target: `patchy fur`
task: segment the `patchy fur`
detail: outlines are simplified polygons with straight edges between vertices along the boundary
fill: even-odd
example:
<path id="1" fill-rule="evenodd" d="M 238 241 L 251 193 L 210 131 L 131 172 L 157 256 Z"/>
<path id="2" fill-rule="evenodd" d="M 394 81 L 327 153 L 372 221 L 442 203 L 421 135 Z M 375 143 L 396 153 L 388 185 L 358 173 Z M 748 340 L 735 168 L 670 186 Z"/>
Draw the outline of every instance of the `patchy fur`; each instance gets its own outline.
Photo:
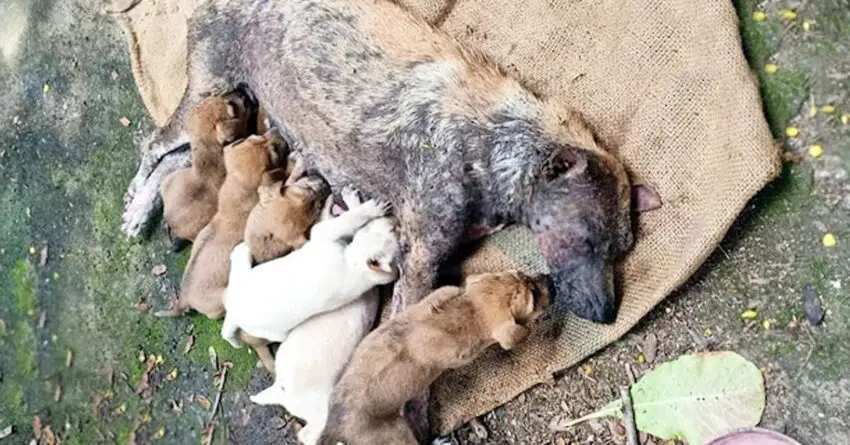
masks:
<path id="1" fill-rule="evenodd" d="M 549 304 L 548 284 L 541 280 L 536 281 L 520 273 L 507 273 L 472 275 L 462 287 L 445 287 L 438 289 L 402 314 L 383 324 L 362 341 L 333 393 L 327 426 L 319 443 L 325 445 L 335 445 L 338 441 L 350 445 L 384 444 L 413 445 L 419 443 L 399 413 L 404 403 L 424 392 L 444 371 L 467 365 L 494 343 L 509 351 L 525 340 L 530 332 L 527 326 L 536 319 Z"/>

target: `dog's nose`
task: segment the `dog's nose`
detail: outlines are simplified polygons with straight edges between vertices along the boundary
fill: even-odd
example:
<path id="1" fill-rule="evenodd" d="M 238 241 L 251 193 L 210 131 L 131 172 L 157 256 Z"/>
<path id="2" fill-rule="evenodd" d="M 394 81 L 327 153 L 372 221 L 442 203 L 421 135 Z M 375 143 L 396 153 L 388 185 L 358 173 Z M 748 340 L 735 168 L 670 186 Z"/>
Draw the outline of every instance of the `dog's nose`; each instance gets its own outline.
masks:
<path id="1" fill-rule="evenodd" d="M 597 280 L 587 281 L 569 274 L 553 275 L 552 279 L 555 290 L 554 298 L 579 317 L 599 323 L 609 324 L 615 322 L 617 315 L 617 301 L 614 294 L 607 284 Z"/>

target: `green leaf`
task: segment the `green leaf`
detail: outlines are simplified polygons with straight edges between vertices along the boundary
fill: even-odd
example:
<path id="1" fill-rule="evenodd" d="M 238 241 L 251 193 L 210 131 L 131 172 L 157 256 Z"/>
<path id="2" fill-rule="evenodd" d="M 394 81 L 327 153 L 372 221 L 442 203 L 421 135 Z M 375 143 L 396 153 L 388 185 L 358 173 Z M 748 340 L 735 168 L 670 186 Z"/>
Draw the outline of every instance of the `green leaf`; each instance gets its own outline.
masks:
<path id="1" fill-rule="evenodd" d="M 683 356 L 672 362 L 664 363 L 645 376 L 631 388 L 637 429 L 665 440 L 682 439 L 693 445 L 699 445 L 732 431 L 757 425 L 760 420 L 765 404 L 764 379 L 755 365 L 734 352 L 715 352 Z M 553 428 L 562 429 L 587 420 L 603 417 L 622 417 L 622 405 L 620 400 L 615 400 L 597 412 Z"/>

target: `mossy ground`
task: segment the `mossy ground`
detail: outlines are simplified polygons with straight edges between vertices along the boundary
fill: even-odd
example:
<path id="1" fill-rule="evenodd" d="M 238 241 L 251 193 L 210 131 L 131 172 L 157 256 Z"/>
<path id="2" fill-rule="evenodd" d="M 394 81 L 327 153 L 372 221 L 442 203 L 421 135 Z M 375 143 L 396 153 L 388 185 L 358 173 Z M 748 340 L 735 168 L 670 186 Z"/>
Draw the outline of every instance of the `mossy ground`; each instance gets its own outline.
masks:
<path id="1" fill-rule="evenodd" d="M 267 409 L 257 411 L 246 401 L 244 388 L 263 385 L 262 373 L 254 372 L 255 356 L 245 350 L 233 350 L 218 337 L 219 323 L 198 316 L 161 320 L 138 308 L 138 302 L 161 309 L 176 288 L 187 255 L 170 254 L 163 232 L 140 244 L 123 237 L 119 231 L 123 192 L 136 164 L 138 142 L 152 129 L 131 77 L 123 35 L 104 16 L 94 13 L 94 3 L 13 0 L 0 10 L 9 21 L 23 21 L 25 30 L 15 56 L 0 55 L 0 131 L 0 305 L 0 429 L 13 424 L 14 433 L 2 443 L 27 443 L 32 415 L 37 415 L 69 444 L 127 443 L 133 433 L 138 443 L 148 443 L 164 427 L 163 443 L 196 443 L 210 413 L 191 399 L 195 394 L 215 399 L 208 348 L 213 347 L 221 361 L 232 361 L 216 443 L 248 424 L 268 437 L 280 437 Z M 839 116 L 850 111 L 847 84 L 850 60 L 850 12 L 835 2 L 811 2 L 738 0 L 745 51 L 760 80 L 765 110 L 775 136 L 782 140 L 789 124 L 800 129 L 801 136 L 785 142 L 785 152 L 803 159 L 785 166 L 782 176 L 752 201 L 719 249 L 693 281 L 659 307 L 632 334 L 585 363 L 593 369 L 592 380 L 572 370 L 551 386 L 541 387 L 485 417 L 491 443 L 547 443 L 556 439 L 545 426 L 556 413 L 580 414 L 606 403 L 624 377 L 621 362 L 634 362 L 642 336 L 653 331 L 661 341 L 658 362 L 695 349 L 690 331 L 697 332 L 717 348 L 739 350 L 767 371 L 769 396 L 765 425 L 788 432 L 805 443 L 850 443 L 847 433 L 850 354 L 846 339 L 850 337 L 850 203 L 847 171 L 850 167 L 850 126 L 842 125 Z M 828 314 L 823 325 L 812 328 L 803 323 L 802 286 L 813 284 Z M 147 402 L 135 392 L 143 372 L 141 353 L 164 359 L 151 375 L 156 392 Z M 756 306 L 760 319 L 753 327 L 740 320 L 741 310 Z M 812 143 L 823 144 L 825 155 L 817 160 L 804 156 Z M 793 24 L 778 18 L 782 8 L 800 8 Z M 839 244 L 830 250 L 820 243 L 825 230 L 835 234 Z M 479 441 L 468 426 L 457 434 L 462 443 Z M 835 105 L 836 111 L 808 116 L 811 106 Z M 584 440 L 591 431 L 581 429 L 562 438 Z M 161 263 L 169 269 L 163 277 L 153 276 L 151 269 Z M 765 10 L 768 20 L 753 20 L 754 9 Z M 780 67 L 772 76 L 763 69 L 768 61 Z M 189 336 L 195 340 L 192 350 L 183 354 Z M 172 411 L 172 401 L 183 405 L 183 414 Z M 173 368 L 179 372 L 175 382 L 166 378 Z M 803 20 L 813 20 L 809 32 L 802 29 Z M 635 364 L 641 373 L 652 366 Z M 39 264 L 46 246 L 47 263 Z M 244 438 L 242 443 L 265 443 Z"/>

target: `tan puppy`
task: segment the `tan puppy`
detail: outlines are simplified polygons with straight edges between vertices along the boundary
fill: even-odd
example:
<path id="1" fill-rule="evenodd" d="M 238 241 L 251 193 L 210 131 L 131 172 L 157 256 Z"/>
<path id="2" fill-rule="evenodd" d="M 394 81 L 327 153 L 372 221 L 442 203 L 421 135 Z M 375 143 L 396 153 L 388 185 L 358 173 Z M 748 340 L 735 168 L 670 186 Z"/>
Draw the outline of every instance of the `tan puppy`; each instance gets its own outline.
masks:
<path id="1" fill-rule="evenodd" d="M 302 246 L 307 240 L 307 233 L 319 218 L 323 204 L 330 193 L 329 185 L 318 175 L 309 175 L 298 179 L 291 176 L 287 181 L 275 180 L 276 171 L 264 173 L 263 182 L 258 189 L 259 201 L 252 210 L 247 220 L 244 238 L 250 249 L 254 263 L 258 264 L 281 257 Z"/>
<path id="2" fill-rule="evenodd" d="M 199 234 L 194 244 L 182 281 L 180 296 L 175 309 L 156 313 L 160 316 L 180 315 L 191 308 L 213 319 L 220 319 L 224 314 L 223 294 L 228 282 L 231 249 L 242 241 L 248 215 L 259 199 L 257 191 L 264 172 L 276 164 L 278 155 L 273 136 L 268 133 L 262 136 L 253 135 L 244 140 L 227 146 L 224 151 L 224 161 L 227 174 L 219 193 L 217 212 L 210 222 Z"/>
<path id="3" fill-rule="evenodd" d="M 373 444 L 414 445 L 418 444 L 410 428 L 400 414 L 401 407 L 409 400 L 425 392 L 433 381 L 446 370 L 462 367 L 470 363 L 495 342 L 508 351 L 521 343 L 531 333 L 527 325 L 536 319 L 550 303 L 549 285 L 542 280 L 534 280 L 518 272 L 469 276 L 463 288 L 445 287 L 438 289 L 403 313 L 391 319 L 367 336 L 358 347 L 348 367 L 334 390 L 325 430 L 318 443 L 322 445 L 336 445 L 339 441 L 347 445 Z"/>
<path id="4" fill-rule="evenodd" d="M 252 129 L 251 125 L 257 114 L 257 105 L 244 90 L 239 89 L 225 95 L 209 97 L 201 101 L 188 116 L 187 123 L 190 139 L 192 166 L 175 172 L 165 178 L 161 187 L 164 216 L 170 232 L 173 236 L 175 250 L 179 250 L 188 241 L 193 241 L 215 214 L 217 209 L 218 192 L 225 178 L 226 173 L 223 158 L 223 147 L 240 138 L 245 138 Z"/>

